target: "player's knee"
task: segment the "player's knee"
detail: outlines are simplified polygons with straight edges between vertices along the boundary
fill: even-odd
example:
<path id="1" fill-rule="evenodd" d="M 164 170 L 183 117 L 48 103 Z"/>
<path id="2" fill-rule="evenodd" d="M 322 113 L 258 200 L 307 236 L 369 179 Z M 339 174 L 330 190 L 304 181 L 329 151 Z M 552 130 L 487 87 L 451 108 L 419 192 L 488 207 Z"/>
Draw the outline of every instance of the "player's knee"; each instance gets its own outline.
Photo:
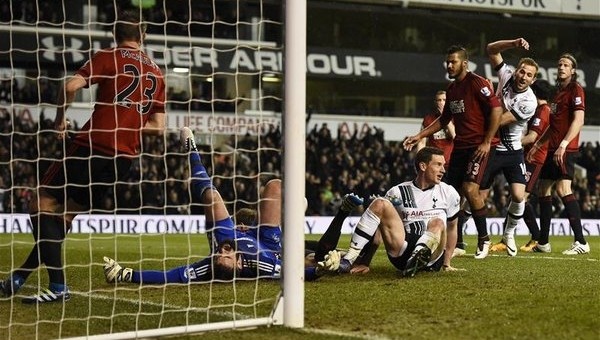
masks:
<path id="1" fill-rule="evenodd" d="M 32 200 L 28 203 L 28 210 L 29 214 L 34 214 L 38 212 L 39 210 L 38 202 L 37 197 L 34 196 Z"/>
<path id="2" fill-rule="evenodd" d="M 372 212 L 376 215 L 378 216 L 382 216 L 385 209 L 389 208 L 393 208 L 393 206 L 390 201 L 384 198 L 378 197 L 376 199 L 372 201 L 368 208 Z"/>
<path id="3" fill-rule="evenodd" d="M 38 194 L 34 194 L 28 205 L 29 213 L 32 214 L 36 213 L 40 211 L 45 212 L 55 212 L 59 210 L 59 205 L 56 199 L 42 192 Z"/>
<path id="4" fill-rule="evenodd" d="M 463 191 L 469 202 L 473 200 L 475 198 L 479 197 L 479 188 L 477 185 L 473 185 L 473 183 L 468 182 L 463 185 Z"/>
<path id="5" fill-rule="evenodd" d="M 556 184 L 556 191 L 559 197 L 563 197 L 568 195 L 572 193 L 571 185 L 571 181 L 558 181 Z"/>
<path id="6" fill-rule="evenodd" d="M 514 193 L 516 194 L 511 194 L 511 201 L 516 203 L 520 203 L 524 202 L 524 196 L 521 192 L 521 194 L 518 194 Z"/>
<path id="7" fill-rule="evenodd" d="M 263 195 L 261 196 L 266 197 L 281 197 L 281 180 L 279 179 L 273 179 L 269 181 L 268 181 L 264 188 Z"/>
<path id="8" fill-rule="evenodd" d="M 445 224 L 443 220 L 439 218 L 434 218 L 430 220 L 427 226 L 427 230 L 436 233 L 436 232 L 440 232 L 445 228 Z"/>

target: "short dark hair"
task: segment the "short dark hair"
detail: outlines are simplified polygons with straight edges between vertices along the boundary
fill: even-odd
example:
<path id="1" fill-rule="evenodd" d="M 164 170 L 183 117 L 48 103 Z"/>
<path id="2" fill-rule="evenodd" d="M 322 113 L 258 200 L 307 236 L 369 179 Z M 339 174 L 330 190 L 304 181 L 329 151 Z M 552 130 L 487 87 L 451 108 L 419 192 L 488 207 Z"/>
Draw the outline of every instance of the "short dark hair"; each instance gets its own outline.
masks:
<path id="1" fill-rule="evenodd" d="M 213 280 L 226 282 L 234 280 L 238 274 L 238 270 L 236 269 L 231 268 L 227 268 L 219 264 L 215 261 L 214 260 L 214 255 L 213 258 L 212 264 L 213 270 Z"/>
<path id="2" fill-rule="evenodd" d="M 434 155 L 444 155 L 444 153 L 441 149 L 434 147 L 433 147 L 428 146 L 424 147 L 418 151 L 415 157 L 414 164 L 415 169 L 418 173 L 419 170 L 418 165 L 421 163 L 429 163 Z"/>
<path id="3" fill-rule="evenodd" d="M 518 66 L 519 68 L 523 65 L 526 65 L 535 67 L 536 71 L 536 74 L 533 76 L 537 76 L 537 75 L 539 68 L 539 64 L 533 59 L 528 57 L 524 57 L 519 60 Z"/>
<path id="4" fill-rule="evenodd" d="M 537 98 L 543 100 L 549 100 L 551 95 L 552 89 L 552 87 L 549 82 L 543 79 L 538 79 L 530 86 Z"/>
<path id="5" fill-rule="evenodd" d="M 256 225 L 257 213 L 257 211 L 253 209 L 247 208 L 240 208 L 236 213 L 234 218 L 236 226 L 242 224 L 246 226 L 252 226 Z"/>
<path id="6" fill-rule="evenodd" d="M 216 254 L 212 254 L 211 258 L 213 278 L 214 280 L 225 281 L 231 281 L 238 277 L 240 273 L 239 269 L 237 267 L 231 268 L 225 267 L 216 262 L 215 259 Z M 237 247 L 235 239 L 226 239 L 218 244 L 217 249 L 217 253 L 219 253 L 222 247 L 230 247 L 230 250 L 237 251 Z M 236 253 L 236 258 L 241 255 Z"/>
<path id="7" fill-rule="evenodd" d="M 451 55 L 452 54 L 457 53 L 461 59 L 466 60 L 470 59 L 469 58 L 468 53 L 464 47 L 457 45 L 453 45 L 449 47 L 447 51 L 447 55 Z"/>
<path id="8" fill-rule="evenodd" d="M 126 10 L 119 12 L 115 21 L 114 28 L 114 36 L 117 43 L 120 43 L 128 40 L 141 41 L 143 35 L 146 31 L 146 25 L 143 21 L 141 14 L 137 11 Z"/>

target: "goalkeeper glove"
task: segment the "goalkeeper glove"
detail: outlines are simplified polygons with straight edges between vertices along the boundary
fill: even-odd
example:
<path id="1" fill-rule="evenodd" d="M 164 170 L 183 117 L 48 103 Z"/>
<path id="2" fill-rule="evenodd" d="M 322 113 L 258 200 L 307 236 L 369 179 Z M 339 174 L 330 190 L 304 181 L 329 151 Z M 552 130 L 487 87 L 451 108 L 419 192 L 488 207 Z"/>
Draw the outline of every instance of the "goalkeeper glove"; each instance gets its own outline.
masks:
<path id="1" fill-rule="evenodd" d="M 326 255 L 325 256 L 323 261 L 318 262 L 318 268 L 329 271 L 336 271 L 339 267 L 341 258 L 341 254 L 336 250 L 332 250 Z"/>

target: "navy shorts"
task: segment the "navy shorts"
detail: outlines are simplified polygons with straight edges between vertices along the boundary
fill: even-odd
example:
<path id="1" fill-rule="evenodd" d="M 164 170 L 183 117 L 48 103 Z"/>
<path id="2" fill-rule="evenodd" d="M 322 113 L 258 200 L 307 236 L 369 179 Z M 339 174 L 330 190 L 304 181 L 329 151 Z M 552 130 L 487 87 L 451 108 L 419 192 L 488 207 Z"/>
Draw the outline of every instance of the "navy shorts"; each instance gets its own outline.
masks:
<path id="1" fill-rule="evenodd" d="M 407 233 L 405 236 L 405 240 L 407 243 L 407 247 L 402 255 L 398 257 L 394 258 L 388 254 L 388 258 L 390 261 L 398 270 L 403 271 L 406 267 L 407 262 L 415 248 L 418 240 L 422 236 L 414 233 Z M 439 257 L 432 263 L 431 263 L 422 271 L 440 271 L 443 265 L 444 255 L 445 251 L 443 251 Z"/>
<path id="2" fill-rule="evenodd" d="M 131 156 L 127 155 L 119 156 L 112 156 L 75 144 L 71 144 L 68 149 L 64 160 L 53 162 L 44 175 L 39 185 L 62 205 L 68 198 L 83 206 L 93 208 L 102 202 L 108 190 L 114 187 L 117 181 L 123 181 L 128 174 L 132 163 Z"/>
<path id="3" fill-rule="evenodd" d="M 486 158 L 479 162 L 475 162 L 473 159 L 476 149 L 477 148 L 459 149 L 453 150 L 447 174 L 447 183 L 455 188 L 460 194 L 464 182 L 473 182 L 480 185 L 488 180 L 489 176 L 488 168 L 493 161 L 496 153 L 495 146 L 492 146 L 488 155 Z"/>
<path id="4" fill-rule="evenodd" d="M 540 179 L 558 181 L 556 180 L 567 179 L 572 180 L 574 177 L 576 159 L 580 156 L 579 152 L 565 152 L 564 157 L 565 159 L 561 168 L 554 161 L 554 151 L 549 151 L 546 159 L 541 171 Z"/>
<path id="5" fill-rule="evenodd" d="M 505 151 L 497 151 L 494 157 L 494 160 L 488 169 L 489 175 L 486 182 L 481 185 L 481 189 L 489 189 L 494 181 L 494 177 L 500 173 L 504 174 L 506 179 L 509 184 L 517 183 L 526 184 L 526 166 L 525 164 L 523 150 Z"/>

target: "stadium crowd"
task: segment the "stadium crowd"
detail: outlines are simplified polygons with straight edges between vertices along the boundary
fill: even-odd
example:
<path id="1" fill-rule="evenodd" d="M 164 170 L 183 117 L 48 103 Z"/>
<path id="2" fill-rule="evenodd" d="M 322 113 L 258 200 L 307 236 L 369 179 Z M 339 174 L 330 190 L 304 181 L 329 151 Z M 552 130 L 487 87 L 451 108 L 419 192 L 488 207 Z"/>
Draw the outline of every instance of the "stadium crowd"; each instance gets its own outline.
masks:
<path id="1" fill-rule="evenodd" d="M 386 189 L 415 175 L 411 164 L 414 153 L 404 151 L 400 142 L 384 140 L 384 131 L 376 128 L 363 136 L 354 135 L 349 138 L 333 138 L 328 125 L 310 127 L 306 141 L 306 194 L 309 204 L 307 215 L 333 215 L 341 203 L 344 194 L 353 192 L 362 197 L 386 193 Z M 101 208 L 94 213 L 143 214 L 189 214 L 189 196 L 187 185 L 188 172 L 184 154 L 180 148 L 178 132 L 170 132 L 164 138 L 164 143 L 156 137 L 145 137 L 143 143 L 143 156 L 138 157 L 127 181 L 116 185 L 108 196 L 100 198 Z M 5 111 L 0 113 L 0 212 L 26 213 L 28 203 L 37 185 L 39 174 L 43 174 L 51 160 L 62 157 L 63 147 L 52 131 L 52 120 L 42 116 L 41 124 L 11 120 L 11 115 Z M 271 127 L 261 136 L 231 136 L 223 145 L 212 149 L 205 144 L 202 149 L 211 172 L 217 174 L 214 179 L 231 211 L 241 207 L 251 207 L 256 204 L 260 184 L 271 178 L 280 176 L 281 162 L 280 156 L 281 134 L 279 127 Z M 572 186 L 581 206 L 583 218 L 600 218 L 600 142 L 581 144 L 577 175 Z M 496 180 L 487 203 L 492 216 L 505 216 L 508 199 L 507 183 L 500 175 Z M 554 217 L 562 216 L 563 208 L 561 200 L 554 197 Z M 77 130 L 78 126 L 72 126 L 70 130 Z"/>
<path id="2" fill-rule="evenodd" d="M 268 13 L 270 7 L 261 8 L 255 5 L 225 1 L 212 2 L 180 0 L 173 0 L 169 1 L 157 0 L 152 6 L 143 9 L 144 16 L 148 23 L 148 34 L 190 35 L 196 37 L 205 37 L 231 39 L 250 39 L 252 30 L 252 17 L 259 17 Z M 61 2 L 29 0 L 13 1 L 12 7 L 9 1 L 3 1 L 0 5 L 0 22 L 26 25 L 38 25 L 51 27 L 64 25 L 69 28 L 80 28 L 88 22 L 82 16 L 85 11 L 69 10 L 69 8 L 76 8 L 82 5 L 82 1 Z M 105 30 L 111 30 L 117 10 L 136 9 L 136 1 L 128 0 L 117 0 L 113 1 L 98 1 L 96 11 L 91 11 L 92 17 L 89 18 L 93 25 L 98 25 Z M 262 24 L 266 34 L 278 34 L 279 26 L 268 22 Z"/>

